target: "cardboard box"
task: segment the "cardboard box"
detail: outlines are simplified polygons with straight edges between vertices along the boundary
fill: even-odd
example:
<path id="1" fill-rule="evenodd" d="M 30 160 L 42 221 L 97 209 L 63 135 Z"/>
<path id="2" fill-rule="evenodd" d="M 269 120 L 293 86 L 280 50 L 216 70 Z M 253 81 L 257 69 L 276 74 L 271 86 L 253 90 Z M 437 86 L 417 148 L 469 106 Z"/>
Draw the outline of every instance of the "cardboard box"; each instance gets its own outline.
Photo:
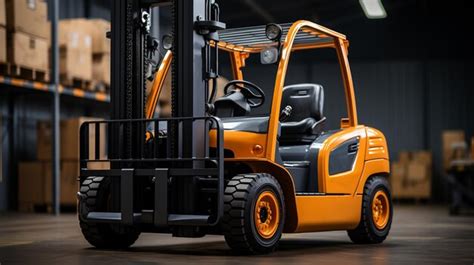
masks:
<path id="1" fill-rule="evenodd" d="M 49 45 L 47 40 L 42 38 L 20 32 L 13 32 L 9 33 L 8 44 L 8 62 L 21 67 L 32 69 L 39 71 L 48 72 L 49 70 Z"/>
<path id="2" fill-rule="evenodd" d="M 399 162 L 391 162 L 391 174 L 390 178 L 393 198 L 400 199 L 430 199 L 431 195 L 431 179 L 432 155 L 430 151 L 424 151 L 406 152 L 404 151 L 399 153 Z"/>
<path id="3" fill-rule="evenodd" d="M 59 31 L 58 40 L 60 46 L 66 46 L 73 49 L 88 49 L 92 50 L 92 34 L 90 29 L 90 25 L 87 24 L 85 19 L 66 19 L 64 20 L 60 20 L 58 28 Z"/>
<path id="4" fill-rule="evenodd" d="M 46 196 L 45 191 L 43 188 L 45 181 L 45 163 L 39 162 L 20 162 L 18 169 L 18 199 L 19 203 L 34 204 L 41 204 L 45 202 Z"/>
<path id="5" fill-rule="evenodd" d="M 60 203 L 63 205 L 73 205 L 77 203 L 76 195 L 79 188 L 79 184 L 77 179 L 79 175 L 79 163 L 76 161 L 61 161 L 60 166 Z M 50 162 L 42 162 L 44 165 L 44 175 L 45 181 L 42 186 L 45 193 L 45 204 L 52 204 L 52 166 Z"/>
<path id="6" fill-rule="evenodd" d="M 7 61 L 7 45 L 6 30 L 7 29 L 2 26 L 0 26 L 0 63 L 6 63 Z"/>
<path id="7" fill-rule="evenodd" d="M 100 54 L 105 53 L 109 54 L 111 50 L 111 44 L 110 39 L 106 38 L 107 32 L 111 30 L 111 25 L 109 21 L 102 19 L 90 19 L 85 22 L 91 24 L 86 26 L 91 30 L 92 42 L 92 52 L 95 54 Z"/>
<path id="8" fill-rule="evenodd" d="M 96 118 L 82 117 L 78 118 L 60 121 L 60 132 L 61 136 L 60 143 L 60 154 L 61 160 L 67 160 L 78 161 L 80 148 L 79 143 L 79 129 L 84 121 L 101 120 Z M 51 122 L 39 122 L 37 125 L 37 160 L 47 161 L 51 160 L 52 136 Z M 105 126 L 101 126 L 100 131 L 100 158 L 106 158 L 107 154 L 106 145 L 106 130 Z M 95 152 L 95 130 L 94 126 L 90 126 L 89 137 L 89 156 L 94 158 Z"/>
<path id="9" fill-rule="evenodd" d="M 0 26 L 6 26 L 6 5 L 5 0 L 0 0 Z"/>
<path id="10" fill-rule="evenodd" d="M 391 165 L 391 170 L 390 174 L 392 178 L 398 179 L 402 179 L 403 180 L 407 174 L 407 166 L 405 163 L 397 162 L 392 162 Z"/>
<path id="11" fill-rule="evenodd" d="M 48 161 L 37 161 L 33 162 L 19 162 L 19 182 L 18 199 L 20 207 L 20 210 L 29 211 L 33 210 L 34 205 L 52 205 L 52 164 Z M 65 161 L 61 161 L 60 166 L 60 203 L 64 205 L 72 205 L 76 204 L 76 194 L 78 190 L 78 183 L 77 179 L 79 175 L 79 166 L 78 162 Z"/>
<path id="12" fill-rule="evenodd" d="M 392 191 L 392 196 L 395 198 L 399 198 L 403 192 L 403 188 L 405 183 L 406 173 L 406 171 L 407 167 L 405 163 L 397 162 L 392 162 L 391 165 L 390 180 Z"/>
<path id="13" fill-rule="evenodd" d="M 68 47 L 61 47 L 60 50 L 59 60 L 60 68 L 60 77 L 62 83 L 68 86 L 73 85 L 73 82 L 76 78 L 77 80 L 90 81 L 92 78 L 92 55 L 89 49 L 88 51 L 66 48 Z"/>
<path id="14" fill-rule="evenodd" d="M 40 160 L 51 160 L 52 156 L 52 149 L 51 151 L 52 143 L 52 130 L 51 123 L 49 122 L 38 122 L 37 125 L 37 159 Z"/>
<path id="15" fill-rule="evenodd" d="M 460 130 L 450 130 L 448 131 L 444 131 L 442 134 L 442 140 L 443 162 L 443 166 L 444 170 L 447 170 L 450 166 L 450 162 L 454 159 L 460 157 L 454 157 L 455 153 L 452 147 L 454 143 L 465 142 L 465 135 L 464 131 Z"/>
<path id="16" fill-rule="evenodd" d="M 62 146 L 61 150 L 63 159 L 74 160 L 78 160 L 80 151 L 79 138 L 80 134 L 79 133 L 80 127 L 85 121 L 101 120 L 94 118 L 81 117 L 76 119 L 71 119 L 63 121 L 63 125 L 61 133 L 62 137 Z M 106 158 L 106 130 L 105 126 L 100 126 L 100 158 Z M 90 126 L 89 131 L 89 157 L 93 158 L 95 154 L 95 126 Z"/>
<path id="17" fill-rule="evenodd" d="M 92 73 L 92 79 L 97 82 L 110 86 L 110 54 L 108 53 L 104 53 L 102 54 L 94 54 L 93 56 Z"/>
<path id="18" fill-rule="evenodd" d="M 430 166 L 425 164 L 414 161 L 413 161 L 408 164 L 407 171 L 406 179 L 408 184 L 410 184 L 414 182 L 418 182 L 427 180 L 431 178 Z"/>
<path id="19" fill-rule="evenodd" d="M 432 153 L 429 151 L 416 151 L 412 153 L 412 161 L 420 163 L 426 165 L 431 166 L 432 164 Z"/>
<path id="20" fill-rule="evenodd" d="M 38 0 L 6 0 L 7 20 L 7 26 L 10 31 L 21 32 L 35 36 L 41 38 L 48 40 L 50 35 L 50 30 L 49 23 L 47 19 L 47 6 L 46 2 Z"/>
<path id="21" fill-rule="evenodd" d="M 400 163 L 405 163 L 403 164 L 409 163 L 409 162 L 411 159 L 411 153 L 407 151 L 403 151 L 399 152 L 399 159 L 398 159 Z"/>
<path id="22" fill-rule="evenodd" d="M 431 180 L 424 180 L 426 181 L 422 181 L 411 184 L 404 187 L 404 191 L 402 195 L 404 198 L 425 199 L 430 199 L 431 197 Z"/>
<path id="23" fill-rule="evenodd" d="M 72 82 L 74 78 L 87 81 L 92 79 L 92 38 L 88 29 L 83 26 L 82 19 L 72 20 L 61 20 L 59 24 L 59 31 L 60 61 L 60 73 L 62 81 Z"/>

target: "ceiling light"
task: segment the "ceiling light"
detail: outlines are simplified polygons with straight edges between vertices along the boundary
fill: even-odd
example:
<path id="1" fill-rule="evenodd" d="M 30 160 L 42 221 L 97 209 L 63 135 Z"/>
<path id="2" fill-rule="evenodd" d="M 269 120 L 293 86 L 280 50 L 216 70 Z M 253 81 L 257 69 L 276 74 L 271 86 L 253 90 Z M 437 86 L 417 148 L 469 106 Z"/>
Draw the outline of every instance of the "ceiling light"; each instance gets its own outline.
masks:
<path id="1" fill-rule="evenodd" d="M 265 32 L 268 39 L 274 41 L 279 41 L 282 35 L 282 27 L 279 25 L 274 23 L 270 23 L 266 25 L 266 27 Z"/>
<path id="2" fill-rule="evenodd" d="M 378 19 L 385 18 L 387 15 L 382 3 L 381 0 L 360 0 L 360 3 L 363 10 L 367 18 L 372 19 Z"/>

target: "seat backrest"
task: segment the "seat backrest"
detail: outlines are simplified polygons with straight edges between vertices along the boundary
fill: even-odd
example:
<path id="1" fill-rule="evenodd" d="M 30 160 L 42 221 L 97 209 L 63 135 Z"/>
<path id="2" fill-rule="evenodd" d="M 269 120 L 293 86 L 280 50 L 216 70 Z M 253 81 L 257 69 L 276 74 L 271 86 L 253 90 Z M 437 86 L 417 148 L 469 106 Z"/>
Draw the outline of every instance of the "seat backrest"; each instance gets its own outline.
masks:
<path id="1" fill-rule="evenodd" d="M 284 122 L 298 122 L 309 117 L 314 118 L 316 122 L 320 120 L 324 117 L 323 113 L 324 97 L 324 91 L 322 86 L 317 84 L 311 84 L 299 84 L 291 85 L 284 87 L 282 96 L 281 109 L 280 111 L 284 109 L 288 105 L 292 107 L 292 111 L 290 117 Z"/>

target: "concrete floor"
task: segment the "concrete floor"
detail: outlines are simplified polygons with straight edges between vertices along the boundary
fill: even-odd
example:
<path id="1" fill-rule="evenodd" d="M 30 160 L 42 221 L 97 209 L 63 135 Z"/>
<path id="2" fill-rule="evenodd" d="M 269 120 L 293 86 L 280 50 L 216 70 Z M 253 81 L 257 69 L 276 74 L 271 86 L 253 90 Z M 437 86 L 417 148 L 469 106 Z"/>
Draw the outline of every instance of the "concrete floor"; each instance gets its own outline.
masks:
<path id="1" fill-rule="evenodd" d="M 143 234 L 134 246 L 127 251 L 104 251 L 91 248 L 83 238 L 78 227 L 75 215 L 69 214 L 56 217 L 46 215 L 0 214 L 0 264 L 66 264 L 70 265 L 79 264 L 187 264 L 191 263 L 208 264 L 329 264 L 474 264 L 474 216 L 448 217 L 446 208 L 442 207 L 420 206 L 416 207 L 398 206 L 395 210 L 395 216 L 391 233 L 387 241 L 380 245 L 355 245 L 350 242 L 345 232 L 333 232 L 284 235 L 278 252 L 265 256 L 236 257 L 232 255 L 221 236 L 209 236 L 197 239 L 174 238 L 168 235 L 156 234 Z"/>

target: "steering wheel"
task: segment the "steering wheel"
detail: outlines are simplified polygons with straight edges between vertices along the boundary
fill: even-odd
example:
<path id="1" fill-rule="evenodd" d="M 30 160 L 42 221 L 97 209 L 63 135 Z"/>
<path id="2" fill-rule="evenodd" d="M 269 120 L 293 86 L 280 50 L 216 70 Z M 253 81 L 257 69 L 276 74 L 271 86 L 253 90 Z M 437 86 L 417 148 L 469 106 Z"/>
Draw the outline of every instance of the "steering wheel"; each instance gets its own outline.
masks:
<path id="1" fill-rule="evenodd" d="M 225 85 L 224 90 L 224 94 L 227 95 L 231 86 L 234 89 L 229 92 L 234 92 L 240 90 L 240 91 L 245 97 L 247 101 L 247 102 L 251 108 L 256 108 L 264 104 L 265 100 L 265 94 L 261 88 L 254 84 L 248 81 L 242 80 L 233 80 L 231 81 Z M 257 102 L 253 101 L 250 99 L 256 99 L 259 101 Z M 256 92 L 258 93 L 253 93 Z"/>

